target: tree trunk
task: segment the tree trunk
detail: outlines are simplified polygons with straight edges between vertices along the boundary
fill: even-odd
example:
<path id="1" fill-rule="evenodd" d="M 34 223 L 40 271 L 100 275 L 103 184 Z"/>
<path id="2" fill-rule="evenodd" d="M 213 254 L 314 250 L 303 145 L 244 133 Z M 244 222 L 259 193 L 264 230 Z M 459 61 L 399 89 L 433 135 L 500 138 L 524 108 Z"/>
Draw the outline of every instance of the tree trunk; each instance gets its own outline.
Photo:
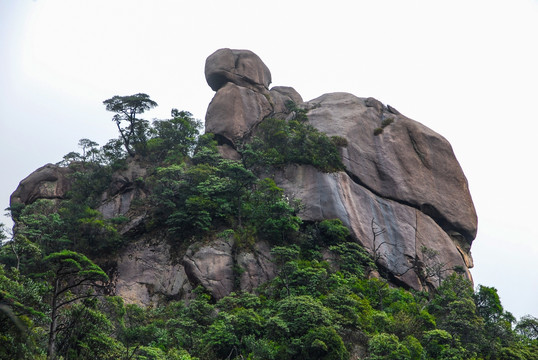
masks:
<path id="1" fill-rule="evenodd" d="M 58 291 L 59 280 L 57 277 L 54 282 L 54 288 L 51 307 L 51 323 L 50 325 L 49 336 L 47 354 L 47 360 L 54 360 L 56 355 L 55 352 L 56 344 L 57 322 L 57 303 L 58 295 L 57 297 Z"/>

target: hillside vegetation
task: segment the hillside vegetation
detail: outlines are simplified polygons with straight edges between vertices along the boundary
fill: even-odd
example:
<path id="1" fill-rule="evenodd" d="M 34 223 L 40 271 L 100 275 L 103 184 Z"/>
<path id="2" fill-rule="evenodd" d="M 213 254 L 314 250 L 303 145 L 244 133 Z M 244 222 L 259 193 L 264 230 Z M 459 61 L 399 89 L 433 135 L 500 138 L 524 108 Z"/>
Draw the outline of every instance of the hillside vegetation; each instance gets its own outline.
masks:
<path id="1" fill-rule="evenodd" d="M 298 215 L 302 204 L 286 196 L 270 177 L 264 177 L 265 169 L 292 163 L 307 164 L 326 172 L 343 170 L 338 148 L 346 145 L 342 139 L 329 137 L 310 126 L 304 112 L 290 104 L 294 116 L 286 120 L 270 118 L 261 123 L 251 138 L 238 149 L 243 160 L 224 159 L 218 152 L 217 142 L 211 133 L 200 135 L 200 123 L 185 111 L 172 110 L 170 119 L 147 122 L 137 116 L 156 104 L 145 94 L 114 98 L 105 101 L 106 109 L 112 111 L 121 136 L 101 147 L 89 139 L 80 140 L 80 151 L 67 154 L 61 164 L 71 169 L 72 187 L 64 200 L 39 199 L 28 205 L 14 203 L 9 209 L 16 224 L 12 237 L 2 231 L 5 241 L 0 249 L 0 359 L 179 359 L 404 359 L 538 359 L 538 319 L 529 315 L 518 321 L 503 308 L 495 287 L 479 286 L 474 290 L 471 283 L 456 272 L 446 276 L 438 288 L 429 292 L 418 292 L 392 286 L 374 256 L 357 244 L 339 218 L 305 223 Z M 163 239 L 178 253 L 191 244 L 217 238 L 233 238 L 237 248 L 249 248 L 262 239 L 271 245 L 272 260 L 278 268 L 277 276 L 251 293 L 238 291 L 217 300 L 199 285 L 188 302 L 172 298 L 150 307 L 140 307 L 110 294 L 109 282 L 114 272 L 114 256 L 132 240 L 132 233 L 120 231 L 128 219 L 122 216 L 105 220 L 97 209 L 115 174 L 133 161 L 148 169 L 148 175 L 135 183 L 149 195 L 134 204 L 149 215 L 142 231 L 163 233 Z"/>

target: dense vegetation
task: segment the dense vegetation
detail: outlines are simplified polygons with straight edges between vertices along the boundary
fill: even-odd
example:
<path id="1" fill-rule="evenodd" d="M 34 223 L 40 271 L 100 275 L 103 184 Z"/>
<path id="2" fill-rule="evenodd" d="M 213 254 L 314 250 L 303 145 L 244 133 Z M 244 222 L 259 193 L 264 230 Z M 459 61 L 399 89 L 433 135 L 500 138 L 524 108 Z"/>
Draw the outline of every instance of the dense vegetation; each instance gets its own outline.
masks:
<path id="1" fill-rule="evenodd" d="M 216 141 L 211 134 L 199 135 L 200 124 L 188 112 L 173 110 L 171 119 L 154 121 L 151 125 L 136 116 L 155 105 L 145 93 L 128 97 L 115 97 L 104 102 L 113 113 L 121 136 L 102 147 L 88 139 L 80 140 L 81 152 L 67 154 L 62 164 L 71 168 L 73 185 L 65 201 L 39 200 L 27 206 L 14 204 L 9 210 L 16 221 L 15 235 L 0 248 L 0 359 L 348 359 L 352 353 L 364 359 L 538 359 L 538 319 L 529 315 L 516 322 L 513 316 L 503 309 L 495 288 L 482 286 L 474 290 L 469 282 L 457 274 L 447 277 L 435 292 L 425 293 L 391 287 L 384 279 L 371 276 L 376 273 L 376 260 L 352 239 L 347 228 L 337 219 L 305 224 L 297 215 L 300 204 L 286 197 L 272 179 L 259 177 L 260 165 L 277 167 L 291 162 L 313 165 L 326 172 L 342 169 L 337 146 L 344 146 L 342 139 L 331 139 L 311 127 L 303 112 L 296 108 L 291 109 L 296 115 L 288 120 L 268 119 L 261 124 L 255 137 L 242 147 L 244 161 L 225 160 L 218 154 Z M 148 308 L 127 304 L 120 298 L 107 294 L 107 281 L 114 253 L 131 240 L 129 235 L 120 235 L 119 229 L 129 219 L 122 217 L 105 220 L 97 210 L 101 194 L 109 188 L 114 173 L 134 161 L 150 169 L 147 176 L 136 180 L 134 185 L 150 194 L 137 205 L 149 213 L 143 232 L 159 231 L 179 249 L 193 242 L 213 237 L 234 236 L 236 246 L 251 247 L 259 238 L 268 241 L 279 272 L 274 279 L 260 287 L 255 294 L 238 291 L 216 302 L 201 286 L 195 290 L 195 298 L 188 302 L 170 301 Z"/>

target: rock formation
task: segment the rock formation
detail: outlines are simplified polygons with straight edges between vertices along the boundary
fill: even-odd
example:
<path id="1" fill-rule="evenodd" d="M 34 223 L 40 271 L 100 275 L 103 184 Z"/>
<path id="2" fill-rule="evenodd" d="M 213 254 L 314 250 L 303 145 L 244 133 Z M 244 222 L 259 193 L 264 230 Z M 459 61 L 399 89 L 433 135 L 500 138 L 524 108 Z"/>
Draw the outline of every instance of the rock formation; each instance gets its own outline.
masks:
<path id="1" fill-rule="evenodd" d="M 68 168 L 62 167 L 52 164 L 47 164 L 36 170 L 20 182 L 17 188 L 12 194 L 10 198 L 10 203 L 13 204 L 18 203 L 29 204 L 38 199 L 60 199 L 64 198 L 71 185 L 68 176 L 72 171 Z"/>
<path id="2" fill-rule="evenodd" d="M 250 51 L 222 49 L 208 57 L 205 68 L 206 81 L 216 93 L 207 110 L 205 128 L 216 135 L 222 157 L 240 159 L 239 144 L 247 142 L 259 123 L 270 117 L 286 118 L 289 114 L 286 104 L 289 100 L 306 111 L 311 125 L 330 136 L 336 135 L 347 140 L 347 146 L 340 149 L 345 171 L 325 173 L 311 166 L 291 164 L 268 173 L 288 196 L 299 199 L 303 206 L 300 215 L 306 222 L 339 218 L 350 230 L 353 238 L 365 247 L 389 274 L 391 281 L 415 289 L 437 286 L 441 271 L 460 269 L 467 273 L 472 266 L 470 247 L 477 230 L 477 218 L 465 177 L 448 141 L 423 125 L 404 116 L 395 109 L 372 98 L 360 98 L 348 93 L 326 94 L 307 102 L 291 87 L 278 86 L 270 89 L 271 73 L 259 57 Z M 129 218 L 121 232 L 130 236 L 132 242 L 118 253 L 116 273 L 113 278 L 116 294 L 123 296 L 126 301 L 148 305 L 164 298 L 187 298 L 194 287 L 201 284 L 217 299 L 227 295 L 236 288 L 251 291 L 276 275 L 276 269 L 271 257 L 269 243 L 257 242 L 251 250 L 234 251 L 233 239 L 213 239 L 207 242 L 193 244 L 178 254 L 157 235 L 145 233 L 146 210 L 133 207 L 133 200 L 148 197 L 147 191 L 134 185 L 138 179 L 147 177 L 147 171 L 135 161 L 130 161 L 126 170 L 115 173 L 98 209 L 106 219 L 122 216 Z M 48 164 L 24 179 L 11 197 L 11 202 L 28 204 L 40 198 L 62 199 L 69 188 L 69 168 Z M 423 269 L 438 269 L 429 273 L 426 279 L 415 271 L 418 265 Z M 234 272 L 237 267 L 242 269 L 241 275 Z"/>
<path id="3" fill-rule="evenodd" d="M 247 51 L 221 49 L 209 57 L 206 72 L 207 83 L 217 92 L 209 107 L 206 118 L 206 132 L 213 132 L 229 146 L 244 140 L 263 119 L 285 113 L 285 100 L 291 100 L 308 111 L 309 124 L 330 136 L 336 135 L 346 139 L 348 144 L 341 153 L 345 168 L 344 172 L 328 174 L 307 166 L 290 165 L 274 174 L 275 180 L 288 194 L 301 200 L 304 206 L 301 216 L 304 220 L 320 221 L 324 219 L 339 218 L 348 226 L 357 240 L 378 257 L 380 261 L 397 279 L 411 287 L 421 289 L 423 285 L 415 272 L 408 270 L 419 262 L 428 267 L 423 247 L 438 252 L 437 262 L 445 265 L 447 269 L 472 267 L 470 245 L 477 232 L 477 217 L 464 174 L 447 140 L 427 127 L 402 115 L 395 109 L 372 98 L 360 98 L 348 93 L 325 94 L 311 101 L 303 102 L 301 96 L 291 87 L 275 87 L 267 92 L 267 83 L 262 83 L 258 74 L 267 72 L 267 68 L 255 54 L 247 56 Z M 252 69 L 246 70 L 242 64 L 230 70 L 230 54 L 238 54 L 257 61 L 248 62 Z M 218 77 L 216 69 L 226 68 L 228 73 L 242 75 L 238 77 Z M 374 245 L 373 226 L 382 231 Z M 215 76 L 219 78 L 218 86 L 213 85 Z"/>

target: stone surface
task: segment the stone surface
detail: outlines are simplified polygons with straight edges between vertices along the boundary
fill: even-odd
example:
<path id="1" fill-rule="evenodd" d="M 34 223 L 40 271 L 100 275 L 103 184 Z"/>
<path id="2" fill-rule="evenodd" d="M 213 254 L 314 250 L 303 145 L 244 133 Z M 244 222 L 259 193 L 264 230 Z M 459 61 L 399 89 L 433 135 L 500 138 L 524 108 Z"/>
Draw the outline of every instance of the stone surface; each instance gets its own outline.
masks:
<path id="1" fill-rule="evenodd" d="M 33 172 L 27 177 L 20 182 L 17 188 L 11 195 L 10 200 L 10 204 L 19 203 L 28 205 L 38 199 L 60 199 L 64 198 L 71 185 L 68 175 L 72 173 L 71 169 L 52 164 L 47 164 Z"/>
<path id="2" fill-rule="evenodd" d="M 269 94 L 271 103 L 273 107 L 273 116 L 287 115 L 288 111 L 286 104 L 289 101 L 299 105 L 303 103 L 303 100 L 301 96 L 294 88 L 291 87 L 279 86 L 271 88 Z"/>
<path id="3" fill-rule="evenodd" d="M 195 286 L 199 284 L 203 286 L 217 300 L 222 298 L 234 290 L 234 273 L 233 269 L 234 261 L 232 253 L 233 244 L 233 240 L 229 239 L 218 239 L 206 244 L 201 244 L 197 243 L 190 246 L 183 259 L 183 264 L 186 273 L 191 283 Z"/>
<path id="4" fill-rule="evenodd" d="M 144 211 L 135 211 L 132 206 L 133 201 L 146 199 L 148 195 L 144 189 L 136 185 L 136 182 L 145 178 L 147 174 L 147 169 L 141 166 L 138 162 L 129 157 L 126 169 L 113 173 L 111 183 L 107 190 L 101 195 L 101 203 L 97 210 L 102 214 L 104 219 L 109 219 L 119 217 L 125 217 L 129 220 L 120 228 L 121 235 L 138 231 L 144 226 L 146 214 Z"/>
<path id="5" fill-rule="evenodd" d="M 103 195 L 103 199 L 106 200 L 106 199 L 114 196 L 119 193 L 128 191 L 133 188 L 136 180 L 145 178 L 147 174 L 147 169 L 143 167 L 134 159 L 129 157 L 127 161 L 127 168 L 116 172 L 112 176 L 112 180 L 110 185 L 106 192 Z"/>
<path id="6" fill-rule="evenodd" d="M 253 292 L 262 284 L 273 279 L 277 273 L 276 265 L 272 261 L 272 256 L 270 251 L 271 247 L 266 241 L 260 241 L 254 244 L 254 251 L 240 251 L 236 258 L 237 265 L 243 270 L 240 276 L 240 290 Z"/>
<path id="7" fill-rule="evenodd" d="M 205 75 L 208 85 L 216 92 L 227 83 L 230 82 L 240 86 L 258 89 L 268 89 L 271 82 L 271 74 L 268 68 L 258 56 L 249 50 L 233 50 L 227 48 L 218 50 L 207 58 L 205 66 Z"/>
<path id="8" fill-rule="evenodd" d="M 348 172 L 360 183 L 375 193 L 381 196 L 412 205 L 433 218 L 446 231 L 461 233 L 469 243 L 475 238 L 477 229 L 477 215 L 469 191 L 467 181 L 448 141 L 440 135 L 421 124 L 401 115 L 394 109 L 390 112 L 370 98 L 366 100 L 347 93 L 333 93 L 323 95 L 307 103 L 309 121 L 315 127 L 331 136 L 337 135 L 348 139 L 348 145 L 342 152 L 344 164 Z M 394 120 L 380 135 L 375 136 L 374 131 L 386 119 Z"/>
<path id="9" fill-rule="evenodd" d="M 187 298 L 192 288 L 182 265 L 173 263 L 170 258 L 170 250 L 164 239 L 152 239 L 154 241 L 140 240 L 130 244 L 119 252 L 117 263 L 117 272 L 114 278 L 115 286 L 115 294 L 122 297 L 126 303 L 132 303 L 144 306 L 148 306 L 164 299 L 175 298 Z"/>
<path id="10" fill-rule="evenodd" d="M 219 153 L 223 158 L 231 160 L 241 160 L 241 154 L 238 152 L 231 146 L 230 145 L 225 143 L 225 144 L 217 146 L 217 149 Z"/>
<path id="11" fill-rule="evenodd" d="M 338 218 L 352 231 L 352 235 L 378 259 L 379 264 L 391 272 L 395 278 L 413 288 L 420 290 L 429 284 L 423 282 L 412 268 L 416 266 L 417 260 L 422 260 L 421 245 L 425 246 L 441 253 L 435 261 L 445 263 L 448 270 L 458 266 L 465 266 L 465 262 L 451 238 L 430 218 L 413 207 L 378 196 L 355 182 L 345 172 L 331 173 L 323 173 L 310 166 L 290 165 L 275 174 L 275 182 L 284 189 L 288 195 L 300 199 L 304 208 L 299 214 L 304 220 L 317 221 Z M 383 231 L 380 235 L 374 237 L 374 232 Z M 432 278 L 429 282 L 436 281 Z"/>
<path id="12" fill-rule="evenodd" d="M 251 131 L 253 127 L 263 120 L 267 116 L 273 111 L 267 97 L 260 93 L 252 90 L 248 88 L 239 86 L 232 83 L 227 83 L 224 87 L 220 88 L 212 100 L 208 108 L 206 115 L 205 130 L 219 135 L 227 139 L 232 143 L 236 140 L 241 138 Z"/>

